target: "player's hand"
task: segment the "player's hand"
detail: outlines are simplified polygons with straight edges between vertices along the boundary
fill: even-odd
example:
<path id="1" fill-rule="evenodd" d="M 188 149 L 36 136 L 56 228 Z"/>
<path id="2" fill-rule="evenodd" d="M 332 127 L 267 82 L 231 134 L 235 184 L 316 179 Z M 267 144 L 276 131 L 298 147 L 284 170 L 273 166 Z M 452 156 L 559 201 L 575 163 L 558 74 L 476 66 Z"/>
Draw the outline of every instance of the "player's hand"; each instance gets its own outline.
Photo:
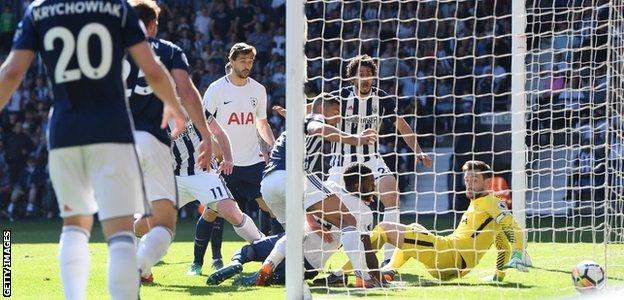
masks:
<path id="1" fill-rule="evenodd" d="M 210 171 L 212 155 L 212 143 L 209 139 L 205 139 L 200 142 L 200 143 L 198 147 L 198 153 L 199 151 L 198 160 L 198 166 L 200 166 L 200 168 L 205 169 L 207 172 Z"/>
<path id="2" fill-rule="evenodd" d="M 219 166 L 219 168 L 218 172 L 219 172 L 225 175 L 229 175 L 232 174 L 234 165 L 233 166 L 233 162 L 228 160 L 222 160 Z"/>
<path id="3" fill-rule="evenodd" d="M 270 153 L 269 153 L 262 151 L 261 155 L 263 158 L 265 162 L 265 164 L 268 164 L 270 159 Z"/>
<path id="4" fill-rule="evenodd" d="M 273 112 L 274 111 L 284 118 L 286 118 L 286 109 L 284 107 L 277 105 L 276 105 L 272 107 Z"/>
<path id="5" fill-rule="evenodd" d="M 377 136 L 377 132 L 373 129 L 365 129 L 358 137 L 358 145 L 370 145 L 374 144 L 377 140 L 378 134 Z"/>
<path id="6" fill-rule="evenodd" d="M 186 118 L 179 104 L 177 104 L 174 106 L 165 104 L 163 110 L 163 115 L 161 124 L 161 128 L 164 129 L 168 126 L 170 120 L 172 122 L 171 133 L 171 137 L 174 139 L 178 137 L 185 129 Z"/>
<path id="7" fill-rule="evenodd" d="M 421 161 L 427 169 L 432 167 L 432 161 L 431 157 L 427 154 L 423 152 L 419 153 L 417 153 L 416 156 L 417 161 Z"/>
<path id="8" fill-rule="evenodd" d="M 512 268 L 514 268 L 522 272 L 528 272 L 528 269 L 522 260 L 522 251 L 515 250 L 512 252 L 512 256 L 509 262 L 503 266 L 503 269 Z"/>

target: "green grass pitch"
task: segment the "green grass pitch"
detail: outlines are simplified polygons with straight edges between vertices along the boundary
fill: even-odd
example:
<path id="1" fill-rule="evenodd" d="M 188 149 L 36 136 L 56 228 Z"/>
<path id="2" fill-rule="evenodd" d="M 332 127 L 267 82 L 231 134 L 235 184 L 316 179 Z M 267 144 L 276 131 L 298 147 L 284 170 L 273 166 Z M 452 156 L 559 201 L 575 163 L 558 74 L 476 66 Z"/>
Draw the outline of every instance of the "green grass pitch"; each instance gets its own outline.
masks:
<path id="1" fill-rule="evenodd" d="M 401 272 L 400 282 L 388 289 L 365 290 L 337 288 L 328 289 L 312 287 L 314 299 L 336 299 L 345 298 L 349 295 L 358 298 L 437 299 L 535 299 L 568 298 L 578 295 L 571 284 L 570 269 L 583 259 L 592 259 L 604 266 L 608 265 L 609 288 L 624 287 L 624 245 L 608 245 L 608 261 L 606 265 L 604 244 L 582 243 L 553 243 L 551 238 L 558 240 L 583 240 L 588 238 L 570 238 L 570 234 L 565 232 L 554 233 L 546 231 L 538 235 L 531 236 L 531 240 L 542 240 L 542 243 L 530 243 L 528 248 L 535 267 L 528 273 L 510 271 L 502 284 L 483 283 L 478 279 L 493 273 L 495 255 L 493 251 L 488 252 L 478 267 L 465 278 L 448 282 L 435 281 L 425 273 L 422 265 L 415 261 L 408 262 Z M 22 221 L 3 225 L 3 229 L 12 228 L 12 296 L 18 299 L 59 299 L 63 297 L 57 261 L 58 239 L 61 225 L 60 221 Z M 284 287 L 256 287 L 244 288 L 232 286 L 231 280 L 217 287 L 205 285 L 205 276 L 211 272 L 206 265 L 204 269 L 204 276 L 189 277 L 184 274 L 191 260 L 194 230 L 194 220 L 181 220 L 178 225 L 177 236 L 164 260 L 154 268 L 155 285 L 141 287 L 142 299 L 182 299 L 207 296 L 211 299 L 284 299 Z M 100 228 L 96 226 L 93 231 L 90 246 L 92 263 L 88 299 L 106 298 L 106 247 L 100 232 Z M 233 232 L 227 224 L 223 246 L 224 261 L 229 260 L 229 256 L 244 243 Z M 329 261 L 329 267 L 336 269 L 347 257 L 340 252 Z M 257 270 L 260 264 L 246 264 L 244 274 Z M 420 222 L 427 226 L 433 219 L 421 218 Z M 445 219 L 435 218 L 438 225 Z M 208 249 L 207 262 L 211 256 Z M 409 223 L 410 219 L 402 222 Z"/>

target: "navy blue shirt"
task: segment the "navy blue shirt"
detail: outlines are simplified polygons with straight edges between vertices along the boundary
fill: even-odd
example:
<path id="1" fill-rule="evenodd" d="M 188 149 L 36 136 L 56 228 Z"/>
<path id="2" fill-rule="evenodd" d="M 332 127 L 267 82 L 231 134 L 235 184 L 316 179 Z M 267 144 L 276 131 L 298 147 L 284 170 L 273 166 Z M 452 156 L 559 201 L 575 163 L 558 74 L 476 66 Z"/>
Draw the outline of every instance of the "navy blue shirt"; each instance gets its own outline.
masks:
<path id="1" fill-rule="evenodd" d="M 15 33 L 13 48 L 40 52 L 53 88 L 53 110 L 48 130 L 49 149 L 100 143 L 133 143 L 132 127 L 124 94 L 124 83 L 122 77 L 122 63 L 125 49 L 145 40 L 145 34 L 133 9 L 124 1 L 105 1 L 91 0 L 87 1 L 39 0 L 29 5 Z"/>
<path id="2" fill-rule="evenodd" d="M 160 141 L 168 146 L 170 145 L 170 139 L 166 129 L 160 129 L 164 105 L 154 93 L 152 89 L 147 83 L 144 75 L 130 58 L 128 58 L 130 70 L 127 77 L 126 82 L 127 89 L 126 94 L 130 99 L 130 105 L 136 130 L 145 131 L 153 135 Z M 190 68 L 186 57 L 182 49 L 170 42 L 165 40 L 161 40 L 150 37 L 148 41 L 151 47 L 159 59 L 168 70 L 181 69 L 188 72 Z"/>

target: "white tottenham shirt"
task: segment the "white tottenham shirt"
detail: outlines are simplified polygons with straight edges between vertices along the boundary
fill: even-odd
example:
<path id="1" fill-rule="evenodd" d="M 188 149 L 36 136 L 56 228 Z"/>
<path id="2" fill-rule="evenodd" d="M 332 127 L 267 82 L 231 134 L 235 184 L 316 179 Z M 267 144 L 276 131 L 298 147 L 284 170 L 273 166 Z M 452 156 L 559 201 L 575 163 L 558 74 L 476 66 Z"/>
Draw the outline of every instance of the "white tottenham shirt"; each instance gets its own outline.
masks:
<path id="1" fill-rule="evenodd" d="M 256 123 L 258 119 L 267 119 L 267 96 L 265 87 L 253 79 L 248 77 L 246 85 L 241 86 L 237 86 L 232 83 L 226 75 L 212 83 L 208 88 L 203 98 L 203 105 L 207 112 L 213 115 L 215 119 L 224 128 L 230 139 L 234 166 L 248 166 L 256 164 L 263 161 L 259 144 L 259 137 L 257 132 Z"/>

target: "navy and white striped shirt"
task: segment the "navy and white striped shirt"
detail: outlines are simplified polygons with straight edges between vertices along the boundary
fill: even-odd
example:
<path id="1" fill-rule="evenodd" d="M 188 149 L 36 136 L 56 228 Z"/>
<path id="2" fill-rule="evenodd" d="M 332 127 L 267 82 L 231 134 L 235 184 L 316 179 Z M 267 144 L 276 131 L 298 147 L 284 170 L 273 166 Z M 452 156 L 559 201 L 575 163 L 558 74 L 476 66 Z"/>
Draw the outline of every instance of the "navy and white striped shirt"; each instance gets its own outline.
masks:
<path id="1" fill-rule="evenodd" d="M 171 148 L 174 158 L 174 172 L 176 176 L 193 176 L 204 171 L 197 165 L 198 155 L 197 149 L 202 139 L 200 134 L 196 127 L 190 121 L 186 123 L 186 130 L 171 142 Z M 218 169 L 218 163 L 213 155 L 211 162 L 211 169 Z M 210 124 L 214 119 L 210 113 L 206 112 L 208 124 Z"/>
<path id="2" fill-rule="evenodd" d="M 325 119 L 322 115 L 314 114 L 310 114 L 306 116 L 304 126 L 304 134 L 306 134 L 305 145 L 304 170 L 309 173 L 317 175 L 322 175 L 323 165 L 323 137 L 319 136 L 310 136 L 307 130 L 309 124 L 313 122 L 319 122 L 325 124 Z M 283 131 L 276 141 L 271 152 L 269 162 L 265 168 L 264 175 L 265 175 L 274 170 L 286 170 L 286 131 Z"/>
<path id="3" fill-rule="evenodd" d="M 371 128 L 380 131 L 381 123 L 386 122 L 395 123 L 397 116 L 396 100 L 394 96 L 389 95 L 384 91 L 376 87 L 372 87 L 371 95 L 365 99 L 360 99 L 356 94 L 354 86 L 349 86 L 333 92 L 331 94 L 338 97 L 341 102 L 341 120 L 337 128 L 342 131 L 351 134 L 360 134 L 365 130 Z M 373 158 L 380 157 L 378 144 L 357 146 L 340 143 L 332 143 L 332 158 L 329 165 L 338 167 L 343 166 L 352 162 L 366 162 Z"/>

